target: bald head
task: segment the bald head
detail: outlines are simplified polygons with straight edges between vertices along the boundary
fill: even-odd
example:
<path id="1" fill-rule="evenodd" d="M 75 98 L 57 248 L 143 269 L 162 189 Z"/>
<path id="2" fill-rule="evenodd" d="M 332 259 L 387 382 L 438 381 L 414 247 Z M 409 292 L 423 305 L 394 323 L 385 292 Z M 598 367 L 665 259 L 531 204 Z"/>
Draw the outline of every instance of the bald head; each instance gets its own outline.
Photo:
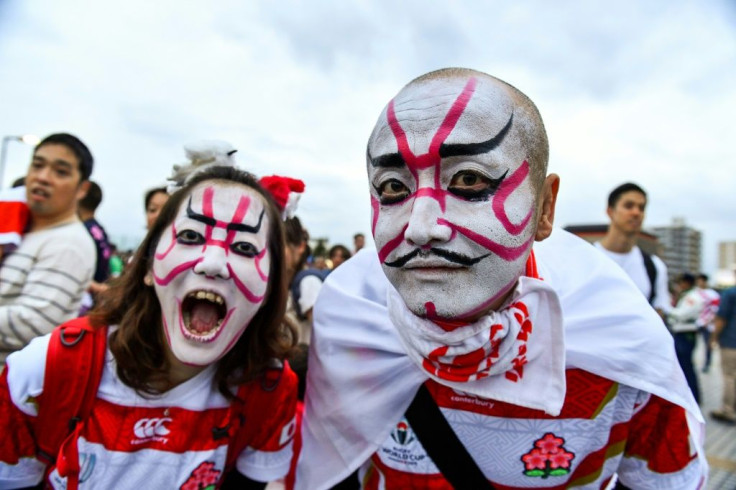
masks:
<path id="1" fill-rule="evenodd" d="M 408 83 L 389 104 L 394 106 L 395 114 L 406 113 L 417 123 L 423 121 L 424 125 L 417 124 L 416 132 L 426 128 L 428 132 L 442 123 L 437 121 L 446 116 L 452 100 L 444 100 L 445 110 L 439 110 L 436 104 L 441 102 L 444 94 L 458 94 L 470 79 L 476 81 L 467 106 L 445 141 L 445 147 L 455 143 L 467 144 L 472 143 L 470 134 L 462 134 L 463 127 L 474 127 L 490 136 L 475 143 L 482 143 L 489 140 L 491 135 L 499 133 L 511 121 L 503 137 L 519 149 L 530 165 L 531 179 L 536 191 L 540 190 L 546 174 L 549 155 L 548 139 L 540 113 L 534 103 L 524 94 L 513 86 L 488 74 L 470 69 L 453 67 L 437 70 L 424 74 Z M 379 118 L 368 142 L 368 154 L 372 155 L 371 144 L 391 132 L 387 119 L 388 105 Z M 495 149 L 498 154 L 498 147 L 488 148 L 488 152 Z"/>
<path id="2" fill-rule="evenodd" d="M 368 142 L 367 157 L 373 214 L 373 234 L 384 271 L 411 311 L 420 316 L 451 318 L 473 318 L 499 305 L 513 287 L 522 272 L 534 240 L 544 239 L 550 233 L 558 181 L 556 175 L 545 178 L 548 155 L 548 145 L 543 123 L 535 105 L 517 89 L 491 76 L 471 70 L 452 68 L 429 73 L 410 82 L 388 104 L 380 116 Z"/>

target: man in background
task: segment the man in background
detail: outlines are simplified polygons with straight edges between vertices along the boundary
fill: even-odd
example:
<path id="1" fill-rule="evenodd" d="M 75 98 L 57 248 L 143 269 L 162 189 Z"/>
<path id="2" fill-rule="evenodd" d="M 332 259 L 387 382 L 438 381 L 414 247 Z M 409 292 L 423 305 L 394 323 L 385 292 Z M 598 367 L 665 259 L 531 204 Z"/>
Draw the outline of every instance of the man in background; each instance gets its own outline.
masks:
<path id="1" fill-rule="evenodd" d="M 720 301 L 720 294 L 708 285 L 709 278 L 707 274 L 701 273 L 696 276 L 696 287 L 704 302 L 703 308 L 697 322 L 698 328 L 704 340 L 705 346 L 705 357 L 702 372 L 707 373 L 710 367 L 712 356 L 712 350 L 710 342 L 710 338 L 715 329 L 714 320 L 718 310 Z"/>
<path id="2" fill-rule="evenodd" d="M 668 288 L 668 278 L 666 265 L 660 259 L 641 250 L 637 245 L 637 240 L 642 229 L 647 201 L 646 192 L 635 183 L 623 183 L 609 193 L 607 211 L 610 221 L 609 229 L 603 239 L 595 243 L 596 247 L 616 262 L 630 277 L 662 318 L 672 308 Z"/>
<path id="3" fill-rule="evenodd" d="M 668 324 L 673 335 L 677 357 L 686 379 L 696 401 L 700 402 L 700 394 L 699 385 L 693 362 L 693 357 L 698 329 L 698 321 L 705 306 L 704 298 L 699 289 L 695 285 L 695 276 L 689 273 L 684 273 L 676 280 L 679 292 L 677 304 L 668 314 Z"/>
<path id="4" fill-rule="evenodd" d="M 364 234 L 360 233 L 356 233 L 353 238 L 354 244 L 354 248 L 353 255 L 356 253 L 365 246 L 365 238 Z"/>
<path id="5" fill-rule="evenodd" d="M 60 133 L 45 137 L 36 147 L 25 179 L 27 204 L 30 219 L 19 247 L 4 257 L 0 269 L 0 366 L 4 365 L 7 355 L 22 348 L 35 337 L 49 333 L 55 326 L 78 315 L 82 296 L 93 276 L 96 255 L 94 243 L 77 214 L 78 202 L 87 192 L 93 165 L 93 157 L 85 144 L 73 135 Z"/>
<path id="6" fill-rule="evenodd" d="M 711 347 L 720 346 L 721 364 L 723 379 L 723 388 L 722 405 L 720 409 L 712 411 L 710 415 L 715 419 L 731 424 L 736 424 L 736 287 L 731 287 L 723 292 L 720 301 L 719 309 L 715 318 L 715 330 L 711 338 Z"/>

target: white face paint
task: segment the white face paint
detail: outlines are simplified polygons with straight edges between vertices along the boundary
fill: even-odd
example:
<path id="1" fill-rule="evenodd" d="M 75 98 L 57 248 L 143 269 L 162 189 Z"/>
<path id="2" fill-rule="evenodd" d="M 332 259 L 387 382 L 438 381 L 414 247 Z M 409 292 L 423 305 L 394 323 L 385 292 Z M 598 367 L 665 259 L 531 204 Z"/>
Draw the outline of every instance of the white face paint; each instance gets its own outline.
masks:
<path id="1" fill-rule="evenodd" d="M 164 230 L 156 248 L 153 266 L 154 286 L 161 306 L 165 333 L 171 351 L 178 360 L 188 365 L 203 366 L 211 364 L 228 352 L 241 336 L 263 302 L 267 289 L 271 258 L 268 250 L 267 241 L 270 224 L 264 201 L 256 191 L 243 185 L 218 181 L 206 181 L 194 187 L 189 198 L 185 198 L 173 223 Z"/>
<path id="2" fill-rule="evenodd" d="M 480 77 L 425 81 L 406 88 L 392 101 L 381 116 L 369 142 L 368 170 L 373 212 L 373 233 L 384 272 L 413 313 L 431 318 L 473 319 L 498 306 L 522 273 L 535 236 L 535 192 L 520 131 L 528 131 L 531 123 L 523 111 L 517 111 L 506 86 Z"/>

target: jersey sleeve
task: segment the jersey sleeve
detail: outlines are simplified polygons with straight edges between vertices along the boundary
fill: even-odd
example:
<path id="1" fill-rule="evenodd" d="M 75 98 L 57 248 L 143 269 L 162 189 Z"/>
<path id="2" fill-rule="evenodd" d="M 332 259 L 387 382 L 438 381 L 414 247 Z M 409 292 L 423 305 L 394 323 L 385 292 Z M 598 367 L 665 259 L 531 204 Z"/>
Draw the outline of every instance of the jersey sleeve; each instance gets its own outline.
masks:
<path id="1" fill-rule="evenodd" d="M 683 408 L 656 396 L 641 392 L 639 399 L 639 405 L 630 422 L 629 435 L 618 471 L 619 480 L 627 487 L 640 489 L 661 488 L 680 488 L 695 489 L 705 482 L 708 469 L 697 423 Z"/>
<path id="2" fill-rule="evenodd" d="M 43 375 L 45 368 L 45 356 L 49 336 L 34 340 L 28 347 L 11 355 L 7 360 L 7 365 L 0 378 L 0 434 L 4 434 L 0 447 L 0 488 L 15 488 L 35 486 L 42 480 L 46 465 L 36 458 L 36 447 L 33 426 L 37 412 L 36 400 L 43 388 Z"/>
<path id="3" fill-rule="evenodd" d="M 236 465 L 237 470 L 244 475 L 256 481 L 267 482 L 276 480 L 285 476 L 289 469 L 293 453 L 293 442 L 296 429 L 296 410 L 297 378 L 293 371 L 286 365 L 283 371 L 282 378 L 274 390 L 264 395 L 254 397 L 256 402 L 261 398 L 266 403 L 251 403 L 245 417 L 246 423 L 257 423 L 258 427 L 247 447 L 242 451 L 237 460 Z"/>

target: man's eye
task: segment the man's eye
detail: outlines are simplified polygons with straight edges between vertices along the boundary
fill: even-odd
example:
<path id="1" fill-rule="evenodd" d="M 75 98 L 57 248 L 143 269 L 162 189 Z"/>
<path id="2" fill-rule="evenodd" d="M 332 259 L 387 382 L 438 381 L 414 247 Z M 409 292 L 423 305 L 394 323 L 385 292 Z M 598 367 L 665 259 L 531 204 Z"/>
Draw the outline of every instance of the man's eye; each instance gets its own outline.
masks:
<path id="1" fill-rule="evenodd" d="M 257 248 L 252 244 L 248 242 L 236 242 L 231 245 L 230 248 L 234 253 L 247 257 L 252 257 L 257 256 L 259 252 Z"/>
<path id="2" fill-rule="evenodd" d="M 199 245 L 204 244 L 205 240 L 203 236 L 199 233 L 193 230 L 183 230 L 177 234 L 177 242 L 181 244 L 194 245 Z"/>
<path id="3" fill-rule="evenodd" d="M 394 179 L 390 179 L 382 183 L 377 187 L 375 188 L 379 196 L 380 204 L 391 204 L 399 202 L 405 199 L 409 196 L 409 189 L 402 183 L 398 180 Z"/>
<path id="4" fill-rule="evenodd" d="M 454 175 L 448 187 L 449 192 L 460 197 L 473 201 L 482 200 L 486 200 L 496 191 L 508 172 L 508 169 L 499 179 L 493 179 L 472 171 L 461 171 Z"/>

